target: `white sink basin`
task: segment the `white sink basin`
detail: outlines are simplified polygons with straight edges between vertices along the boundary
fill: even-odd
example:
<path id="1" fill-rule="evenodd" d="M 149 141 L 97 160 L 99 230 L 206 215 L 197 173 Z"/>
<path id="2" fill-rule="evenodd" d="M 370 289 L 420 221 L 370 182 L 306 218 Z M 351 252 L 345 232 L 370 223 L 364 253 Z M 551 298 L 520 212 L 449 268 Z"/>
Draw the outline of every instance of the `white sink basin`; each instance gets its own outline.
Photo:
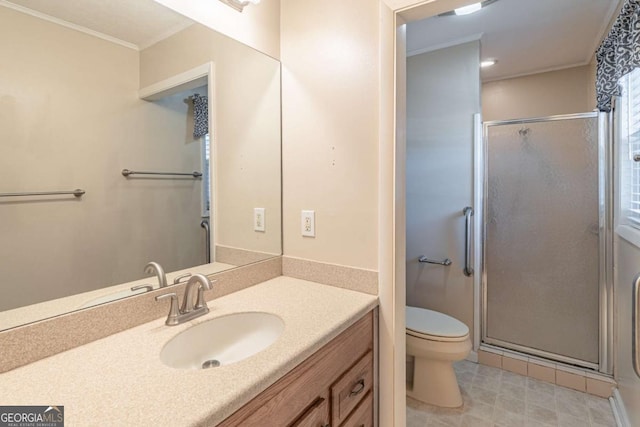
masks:
<path id="1" fill-rule="evenodd" d="M 284 330 L 284 322 L 276 315 L 260 312 L 243 312 L 213 319 L 194 326 L 182 332 L 167 342 L 161 351 L 160 358 L 165 365 L 175 368 L 196 370 L 228 365 L 245 359 L 265 349 L 275 342 Z"/>

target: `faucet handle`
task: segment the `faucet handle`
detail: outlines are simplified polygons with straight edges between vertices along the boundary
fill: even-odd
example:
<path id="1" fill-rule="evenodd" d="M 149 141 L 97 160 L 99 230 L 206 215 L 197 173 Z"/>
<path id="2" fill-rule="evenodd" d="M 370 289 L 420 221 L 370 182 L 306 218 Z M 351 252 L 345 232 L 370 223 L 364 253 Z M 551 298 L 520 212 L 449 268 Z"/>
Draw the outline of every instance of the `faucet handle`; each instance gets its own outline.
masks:
<path id="1" fill-rule="evenodd" d="M 157 302 L 163 299 L 169 298 L 171 299 L 170 304 L 170 308 L 168 316 L 165 322 L 166 325 L 170 326 L 178 324 L 178 316 L 179 312 L 178 307 L 178 298 L 175 292 L 165 294 L 154 297 Z"/>
<path id="2" fill-rule="evenodd" d="M 180 275 L 174 278 L 173 282 L 174 286 L 175 284 L 179 284 L 182 278 L 183 279 L 192 276 L 192 274 L 190 273 L 187 273 Z"/>
<path id="3" fill-rule="evenodd" d="M 145 285 L 138 285 L 131 288 L 131 291 L 135 291 L 139 290 L 144 289 L 148 292 L 153 290 L 153 286 L 148 284 L 143 284 Z"/>

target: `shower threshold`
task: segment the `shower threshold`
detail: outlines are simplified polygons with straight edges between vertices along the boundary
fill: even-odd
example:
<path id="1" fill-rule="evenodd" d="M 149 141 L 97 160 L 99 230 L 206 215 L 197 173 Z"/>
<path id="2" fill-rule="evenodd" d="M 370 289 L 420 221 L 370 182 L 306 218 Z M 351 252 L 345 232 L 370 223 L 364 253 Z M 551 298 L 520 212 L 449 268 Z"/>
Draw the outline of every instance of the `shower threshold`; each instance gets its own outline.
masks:
<path id="1" fill-rule="evenodd" d="M 486 340 L 481 343 L 479 350 L 486 351 L 497 354 L 501 354 L 507 357 L 514 356 L 518 359 L 524 358 L 533 363 L 541 362 L 545 364 L 552 364 L 563 368 L 585 370 L 583 371 L 604 376 L 610 378 L 611 376 L 605 373 L 599 371 L 600 368 L 598 364 L 552 353 L 511 343 L 503 343 L 498 340 Z"/>

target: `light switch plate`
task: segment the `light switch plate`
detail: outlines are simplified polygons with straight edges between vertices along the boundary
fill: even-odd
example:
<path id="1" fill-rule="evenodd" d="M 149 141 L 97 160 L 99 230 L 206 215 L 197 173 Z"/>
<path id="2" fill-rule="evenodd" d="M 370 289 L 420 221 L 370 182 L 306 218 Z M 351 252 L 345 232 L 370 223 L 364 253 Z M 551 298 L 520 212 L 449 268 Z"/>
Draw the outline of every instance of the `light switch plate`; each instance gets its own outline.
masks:
<path id="1" fill-rule="evenodd" d="M 315 237 L 315 211 L 307 210 L 303 210 L 301 213 L 301 228 L 302 236 L 311 237 Z"/>
<path id="2" fill-rule="evenodd" d="M 265 230 L 265 208 L 254 208 L 254 231 L 264 232 Z"/>

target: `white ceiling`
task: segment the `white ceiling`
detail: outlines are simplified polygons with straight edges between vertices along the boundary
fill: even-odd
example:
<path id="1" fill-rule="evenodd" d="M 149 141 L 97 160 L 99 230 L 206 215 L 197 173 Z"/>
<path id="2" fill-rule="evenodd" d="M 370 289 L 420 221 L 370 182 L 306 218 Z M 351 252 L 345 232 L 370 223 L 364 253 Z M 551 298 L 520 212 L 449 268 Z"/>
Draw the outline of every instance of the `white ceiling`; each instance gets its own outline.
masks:
<path id="1" fill-rule="evenodd" d="M 411 55 L 442 48 L 480 37 L 482 59 L 494 58 L 499 61 L 496 65 L 481 70 L 482 81 L 488 81 L 587 64 L 591 61 L 601 39 L 618 6 L 619 0 L 498 0 L 472 15 L 435 17 L 408 24 L 407 33 L 407 53 Z"/>
<path id="2" fill-rule="evenodd" d="M 10 1 L 0 1 L 0 5 L 10 6 L 14 5 L 79 26 L 124 42 L 132 47 L 143 49 L 191 25 L 193 21 L 161 5 L 153 0 L 12 0 Z"/>

